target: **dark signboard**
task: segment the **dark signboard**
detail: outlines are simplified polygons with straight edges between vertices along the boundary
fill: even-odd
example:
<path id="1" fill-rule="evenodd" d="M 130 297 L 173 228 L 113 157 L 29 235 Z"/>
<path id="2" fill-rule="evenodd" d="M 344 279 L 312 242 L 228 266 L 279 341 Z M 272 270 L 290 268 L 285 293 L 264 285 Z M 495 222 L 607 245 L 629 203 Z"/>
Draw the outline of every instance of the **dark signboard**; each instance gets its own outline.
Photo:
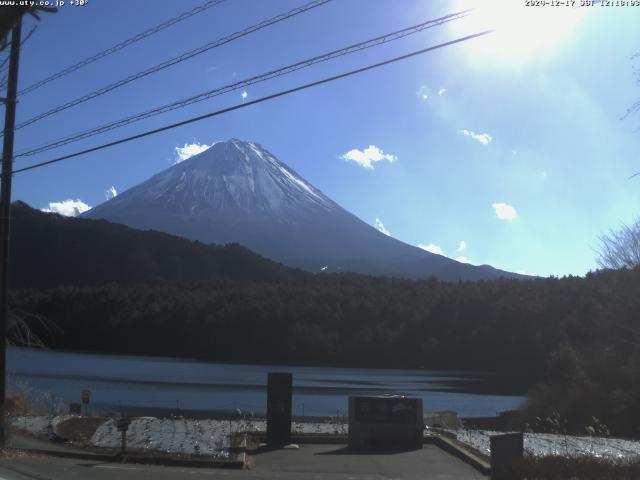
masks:
<path id="1" fill-rule="evenodd" d="M 424 425 L 422 407 L 422 399 L 412 398 L 407 398 L 403 396 L 355 396 L 349 398 L 349 423 L 348 440 L 349 448 L 353 450 L 401 450 L 422 448 Z"/>
<path id="2" fill-rule="evenodd" d="M 499 480 L 514 480 L 522 477 L 519 473 L 521 463 L 523 459 L 523 433 L 506 433 L 490 436 L 491 465 L 492 471 L 492 479 Z"/>
<path id="3" fill-rule="evenodd" d="M 69 413 L 72 414 L 81 414 L 81 404 L 79 403 L 70 403 L 69 408 Z"/>
<path id="4" fill-rule="evenodd" d="M 418 403 L 413 399 L 409 399 L 402 397 L 392 397 L 388 398 L 380 397 L 355 397 L 355 413 L 356 421 L 362 423 L 406 423 L 408 424 L 415 423 L 418 416 Z"/>
<path id="5" fill-rule="evenodd" d="M 90 391 L 87 389 L 83 389 L 82 392 L 82 403 L 85 404 L 89 404 L 90 402 Z"/>
<path id="6" fill-rule="evenodd" d="M 267 406 L 267 443 L 270 445 L 285 445 L 290 443 L 291 439 L 292 396 L 292 373 L 280 373 L 268 372 L 268 379 Z"/>
<path id="7" fill-rule="evenodd" d="M 131 419 L 129 418 L 118 418 L 116 421 L 117 430 L 120 431 L 126 431 L 131 423 Z"/>

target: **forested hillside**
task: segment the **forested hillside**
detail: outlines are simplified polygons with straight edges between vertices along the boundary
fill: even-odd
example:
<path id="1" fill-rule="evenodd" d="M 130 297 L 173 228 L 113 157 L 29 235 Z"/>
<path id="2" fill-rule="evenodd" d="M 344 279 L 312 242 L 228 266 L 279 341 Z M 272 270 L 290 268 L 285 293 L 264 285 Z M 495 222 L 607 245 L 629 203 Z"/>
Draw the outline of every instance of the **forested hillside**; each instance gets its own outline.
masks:
<path id="1" fill-rule="evenodd" d="M 12 208 L 11 252 L 10 265 L 10 285 L 14 288 L 31 287 L 46 288 L 61 285 L 95 286 L 113 282 L 128 284 L 161 280 L 178 281 L 204 281 L 220 279 L 250 279 L 256 281 L 292 280 L 307 274 L 288 268 L 255 254 L 244 247 L 236 244 L 222 246 L 208 245 L 155 231 L 142 231 L 105 221 L 64 217 L 60 215 L 41 212 L 17 201 Z"/>
<path id="2" fill-rule="evenodd" d="M 240 282 L 220 281 L 211 283 L 123 285 L 113 284 L 97 288 L 62 287 L 48 290 L 13 290 L 11 299 L 14 308 L 34 313 L 54 322 L 62 329 L 50 342 L 56 348 L 125 353 L 180 356 L 224 361 L 299 362 L 341 365 L 403 367 L 499 369 L 514 372 L 531 383 L 545 372 L 550 353 L 566 342 L 580 349 L 601 344 L 617 348 L 619 341 L 630 339 L 625 333 L 637 320 L 640 309 L 640 271 L 612 271 L 571 278 L 524 281 L 512 280 L 458 283 L 433 281 L 411 281 L 350 275 L 309 277 L 295 282 Z"/>

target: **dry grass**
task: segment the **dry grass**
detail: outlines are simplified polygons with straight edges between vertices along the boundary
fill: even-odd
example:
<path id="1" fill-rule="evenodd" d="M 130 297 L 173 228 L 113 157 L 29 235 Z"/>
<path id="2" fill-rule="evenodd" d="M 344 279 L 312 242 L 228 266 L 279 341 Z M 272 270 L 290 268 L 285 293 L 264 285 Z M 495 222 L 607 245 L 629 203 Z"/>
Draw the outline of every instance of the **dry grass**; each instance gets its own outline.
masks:
<path id="1" fill-rule="evenodd" d="M 7 413 L 14 416 L 29 415 L 49 415 L 53 413 L 58 415 L 67 413 L 68 406 L 58 399 L 52 399 L 51 395 L 35 389 L 24 383 L 8 386 L 6 402 Z"/>
<path id="2" fill-rule="evenodd" d="M 73 417 L 75 418 L 70 418 L 57 425 L 56 432 L 57 434 L 66 441 L 69 441 L 79 446 L 85 447 L 91 445 L 91 438 L 100 425 L 101 425 L 108 419 L 104 417 Z"/>
<path id="3" fill-rule="evenodd" d="M 9 460 L 26 456 L 26 453 L 20 450 L 0 450 L 0 460 Z"/>
<path id="4" fill-rule="evenodd" d="M 10 390 L 7 392 L 6 403 L 6 408 L 9 415 L 24 415 L 33 414 L 33 407 L 31 402 L 28 397 L 18 392 Z"/>

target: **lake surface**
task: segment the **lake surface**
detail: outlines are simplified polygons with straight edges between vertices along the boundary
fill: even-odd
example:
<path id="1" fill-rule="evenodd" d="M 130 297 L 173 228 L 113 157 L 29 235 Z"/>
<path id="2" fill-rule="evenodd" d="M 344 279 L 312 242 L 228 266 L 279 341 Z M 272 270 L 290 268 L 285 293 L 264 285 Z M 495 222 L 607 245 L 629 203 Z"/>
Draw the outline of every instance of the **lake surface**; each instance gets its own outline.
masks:
<path id="1" fill-rule="evenodd" d="M 347 396 L 357 394 L 400 394 L 422 398 L 424 411 L 454 410 L 462 416 L 492 416 L 501 411 L 517 408 L 525 399 L 517 395 L 499 395 L 494 392 L 469 393 L 482 376 L 476 373 L 426 370 L 399 370 L 265 365 L 223 364 L 159 357 L 140 357 L 47 351 L 10 347 L 7 353 L 7 365 L 10 385 L 20 388 L 28 388 L 41 404 L 80 402 L 82 389 L 90 389 L 91 395 L 90 412 L 107 411 L 184 414 L 188 411 L 235 412 L 239 409 L 245 414 L 265 415 L 267 372 L 292 372 L 294 388 L 293 399 L 294 416 L 334 416 L 347 414 Z"/>

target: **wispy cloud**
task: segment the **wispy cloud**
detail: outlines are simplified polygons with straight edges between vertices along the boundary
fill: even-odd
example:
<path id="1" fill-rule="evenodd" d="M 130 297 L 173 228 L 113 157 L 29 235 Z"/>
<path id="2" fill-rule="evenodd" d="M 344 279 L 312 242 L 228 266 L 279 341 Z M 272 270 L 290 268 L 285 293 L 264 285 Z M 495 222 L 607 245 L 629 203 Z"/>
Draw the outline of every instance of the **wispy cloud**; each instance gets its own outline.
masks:
<path id="1" fill-rule="evenodd" d="M 182 147 L 175 147 L 176 158 L 175 161 L 176 164 L 181 162 L 195 155 L 202 153 L 213 145 L 201 144 L 199 142 L 195 142 L 191 144 L 186 144 Z"/>
<path id="2" fill-rule="evenodd" d="M 58 202 L 49 202 L 48 207 L 41 209 L 41 211 L 51 213 L 56 213 L 65 216 L 74 217 L 82 213 L 91 209 L 91 207 L 85 203 L 78 199 L 74 200 L 70 199 L 68 199 Z"/>
<path id="3" fill-rule="evenodd" d="M 352 161 L 365 168 L 369 169 L 373 169 L 376 162 L 385 161 L 392 163 L 398 160 L 397 156 L 390 154 L 385 154 L 382 149 L 374 145 L 368 145 L 370 146 L 363 150 L 353 149 L 342 155 L 339 158 L 346 161 Z"/>
<path id="4" fill-rule="evenodd" d="M 444 92 L 445 94 L 447 90 L 446 88 L 442 88 L 438 90 L 438 95 L 440 96 L 444 95 Z"/>
<path id="5" fill-rule="evenodd" d="M 105 193 L 105 196 L 107 200 L 109 200 L 117 196 L 118 194 L 117 190 L 116 190 L 115 186 L 111 186 Z"/>
<path id="6" fill-rule="evenodd" d="M 419 87 L 419 88 L 416 92 L 417 96 L 424 101 L 428 100 L 430 95 L 430 89 L 425 85 L 423 85 Z"/>
<path id="7" fill-rule="evenodd" d="M 442 255 L 444 255 L 443 250 L 440 246 L 430 243 L 428 244 L 419 244 L 418 247 L 422 249 L 431 253 Z"/>
<path id="8" fill-rule="evenodd" d="M 492 136 L 487 133 L 476 133 L 467 129 L 458 130 L 459 134 L 469 137 L 485 146 L 487 146 L 493 140 Z"/>
<path id="9" fill-rule="evenodd" d="M 516 219 L 518 215 L 517 214 L 516 209 L 512 206 L 506 203 L 493 203 L 492 206 L 494 208 L 496 215 L 498 219 L 503 220 L 512 221 Z"/>
<path id="10" fill-rule="evenodd" d="M 422 249 L 431 253 L 446 256 L 442 247 L 432 243 L 427 244 L 419 244 L 418 247 Z M 455 257 L 449 257 L 459 262 L 467 264 L 471 264 L 467 256 L 459 255 Z M 466 249 L 466 241 L 462 240 L 456 250 L 459 252 Z"/>
<path id="11" fill-rule="evenodd" d="M 386 228 L 380 219 L 376 217 L 375 221 L 375 225 L 378 230 L 384 234 L 388 236 L 392 236 L 391 235 L 390 231 Z"/>

